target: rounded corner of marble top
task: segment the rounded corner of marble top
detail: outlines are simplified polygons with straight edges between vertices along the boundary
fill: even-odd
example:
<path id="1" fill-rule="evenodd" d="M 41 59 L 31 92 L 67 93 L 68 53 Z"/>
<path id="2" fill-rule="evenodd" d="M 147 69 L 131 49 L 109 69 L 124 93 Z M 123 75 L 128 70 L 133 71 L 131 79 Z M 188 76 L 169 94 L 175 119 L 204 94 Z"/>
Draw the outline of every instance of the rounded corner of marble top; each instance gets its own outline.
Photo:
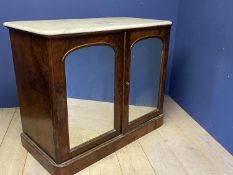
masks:
<path id="1" fill-rule="evenodd" d="M 3 26 L 8 28 L 10 22 L 3 22 L 2 24 Z"/>

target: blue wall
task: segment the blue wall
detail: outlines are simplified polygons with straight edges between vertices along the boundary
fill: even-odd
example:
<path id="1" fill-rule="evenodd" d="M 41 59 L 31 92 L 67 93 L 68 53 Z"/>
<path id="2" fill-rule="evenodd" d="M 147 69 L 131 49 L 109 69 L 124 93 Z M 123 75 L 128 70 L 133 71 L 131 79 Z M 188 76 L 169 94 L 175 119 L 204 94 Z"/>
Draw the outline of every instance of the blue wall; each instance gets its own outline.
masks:
<path id="1" fill-rule="evenodd" d="M 6 21 L 19 20 L 51 19 L 72 18 L 104 17 L 113 16 L 126 16 L 147 18 L 162 19 L 168 19 L 176 22 L 176 18 L 178 6 L 178 0 L 105 0 L 99 1 L 83 0 L 57 1 L 35 0 L 31 0 L 17 1 L 10 0 L 6 1 L 0 1 L 0 24 Z M 0 107 L 10 107 L 18 105 L 12 59 L 10 47 L 9 37 L 7 29 L 2 26 L 0 26 L 0 88 Z M 174 38 L 173 34 L 171 41 L 170 55 L 172 55 L 173 46 Z M 167 87 L 169 87 L 169 77 L 167 80 Z M 169 59 L 168 67 L 170 67 L 171 59 Z M 170 74 L 170 68 L 168 68 L 168 78 Z M 175 33 L 175 26 L 173 26 L 173 33 Z"/>
<path id="2" fill-rule="evenodd" d="M 181 0 L 179 10 L 175 46 L 174 51 L 172 71 L 170 91 L 170 95 L 199 123 L 211 134 L 227 149 L 233 154 L 233 114 L 232 110 L 233 104 L 233 25 L 232 19 L 233 15 L 233 0 L 204 0 L 200 1 L 186 0 Z"/>
<path id="3" fill-rule="evenodd" d="M 157 107 L 160 76 L 160 71 L 161 59 L 163 44 L 161 39 L 157 38 L 147 38 L 139 41 L 134 44 L 131 50 L 130 81 L 130 104 L 135 105 L 142 106 L 146 106 Z"/>
<path id="4" fill-rule="evenodd" d="M 115 55 L 114 51 L 111 46 L 103 45 L 99 45 L 95 46 L 92 46 L 79 49 L 72 52 L 66 56 L 65 63 L 67 94 L 68 98 L 74 98 L 90 100 L 102 101 L 109 102 L 113 102 L 114 98 L 114 77 Z"/>

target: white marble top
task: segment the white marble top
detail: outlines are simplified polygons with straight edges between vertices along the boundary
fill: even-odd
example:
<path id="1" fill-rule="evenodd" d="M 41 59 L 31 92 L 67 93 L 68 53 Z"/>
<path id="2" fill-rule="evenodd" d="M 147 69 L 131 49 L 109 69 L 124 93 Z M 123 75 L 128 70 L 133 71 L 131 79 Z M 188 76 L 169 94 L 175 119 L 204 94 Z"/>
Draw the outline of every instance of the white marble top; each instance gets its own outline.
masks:
<path id="1" fill-rule="evenodd" d="M 108 18 L 97 18 L 77 19 L 73 19 L 51 20 L 45 20 L 25 21 L 21 21 L 5 22 L 3 25 L 9 28 L 12 28 L 24 31 L 41 35 L 50 36 L 62 35 L 69 34 L 74 34 L 87 33 L 105 31 L 109 31 L 126 29 L 137 28 L 152 27 L 157 26 L 170 25 L 173 23 L 170 21 L 150 19 L 135 18 L 123 17 L 110 17 Z"/>

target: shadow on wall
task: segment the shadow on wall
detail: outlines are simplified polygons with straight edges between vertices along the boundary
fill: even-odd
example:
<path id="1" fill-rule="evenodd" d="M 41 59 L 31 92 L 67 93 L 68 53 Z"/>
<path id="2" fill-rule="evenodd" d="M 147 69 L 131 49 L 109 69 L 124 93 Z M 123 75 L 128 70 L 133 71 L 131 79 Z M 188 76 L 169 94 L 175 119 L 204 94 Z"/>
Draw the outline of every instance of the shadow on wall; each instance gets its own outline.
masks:
<path id="1" fill-rule="evenodd" d="M 177 51 L 174 55 L 174 60 L 177 61 L 173 64 L 172 71 L 172 76 L 170 89 L 171 95 L 174 99 L 178 102 L 182 101 L 184 109 L 192 110 L 192 108 L 189 109 L 190 106 L 195 106 L 198 110 L 192 116 L 202 115 L 207 116 L 202 118 L 203 122 L 208 119 L 208 115 L 210 115 L 213 107 L 213 95 L 215 92 L 215 88 L 213 82 L 213 77 L 208 77 L 208 74 L 213 74 L 217 73 L 212 71 L 213 72 L 208 71 L 206 67 L 202 64 L 199 64 L 199 62 L 203 62 L 202 60 L 196 61 L 201 58 L 195 55 L 193 51 L 187 48 L 182 48 L 179 52 Z M 203 91 L 203 87 L 207 85 L 211 87 L 205 92 Z M 173 92 L 179 91 L 182 90 L 182 93 L 177 94 Z M 203 111 L 203 110 L 207 112 L 204 114 L 199 112 Z M 195 91 L 190 91 L 191 89 L 195 89 Z M 194 73 L 193 69 L 197 69 Z M 188 82 L 196 82 L 191 84 Z M 206 98 L 207 95 L 211 98 Z M 195 58 L 195 61 L 192 59 Z M 213 63 L 216 64 L 218 63 Z M 182 80 L 181 78 L 182 75 Z"/>
<path id="2" fill-rule="evenodd" d="M 233 23 L 230 22 L 233 15 L 232 7 L 233 5 L 233 1 L 224 0 L 222 1 L 208 1 L 198 2 L 189 0 L 180 2 L 180 9 L 178 17 L 178 25 L 175 44 L 173 62 L 170 91 L 171 96 L 200 124 L 224 146 L 229 151 L 233 154 L 233 117 L 232 113 L 233 97 L 232 89 L 233 87 L 233 37 L 232 33 L 233 27 Z"/>

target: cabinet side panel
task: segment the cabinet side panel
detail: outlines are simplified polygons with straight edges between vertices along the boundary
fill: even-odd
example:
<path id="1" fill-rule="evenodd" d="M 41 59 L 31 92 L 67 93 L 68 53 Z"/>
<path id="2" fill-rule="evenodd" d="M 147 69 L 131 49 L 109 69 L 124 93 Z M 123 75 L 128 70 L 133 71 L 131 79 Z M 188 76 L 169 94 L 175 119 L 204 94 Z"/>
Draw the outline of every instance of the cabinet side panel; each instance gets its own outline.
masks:
<path id="1" fill-rule="evenodd" d="M 10 30 L 11 41 L 13 56 L 14 65 L 19 99 L 21 116 L 22 124 L 23 128 L 23 132 L 28 136 L 34 141 L 49 155 L 55 159 L 54 141 L 53 134 L 53 125 L 52 110 L 51 97 L 50 93 L 51 91 L 50 72 L 49 59 L 47 45 L 47 39 L 39 36 L 33 35 L 18 31 L 14 30 Z"/>

